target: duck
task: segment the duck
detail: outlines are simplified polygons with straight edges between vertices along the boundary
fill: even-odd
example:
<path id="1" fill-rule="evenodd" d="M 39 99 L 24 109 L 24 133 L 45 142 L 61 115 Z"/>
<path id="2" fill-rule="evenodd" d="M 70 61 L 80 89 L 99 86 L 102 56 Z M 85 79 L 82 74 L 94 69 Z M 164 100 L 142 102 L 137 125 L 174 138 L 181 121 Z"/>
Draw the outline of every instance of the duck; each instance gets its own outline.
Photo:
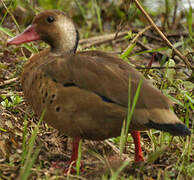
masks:
<path id="1" fill-rule="evenodd" d="M 103 140 L 114 137 L 120 136 L 124 120 L 127 118 L 129 89 L 129 75 L 131 79 L 130 83 L 131 89 L 130 94 L 132 103 L 140 80 L 143 79 L 139 95 L 133 115 L 130 124 L 128 133 L 131 133 L 135 146 L 135 162 L 139 162 L 144 161 L 140 139 L 140 131 L 154 129 L 170 133 L 175 136 L 186 136 L 191 134 L 189 129 L 176 115 L 171 109 L 172 103 L 162 92 L 152 85 L 151 81 L 144 78 L 142 74 L 129 64 L 118 57 L 106 52 L 94 50 L 82 51 L 78 52 L 77 48 L 79 40 L 79 33 L 71 18 L 67 16 L 64 12 L 57 10 L 48 10 L 40 13 L 34 17 L 31 25 L 26 28 L 23 32 L 7 41 L 8 45 L 19 45 L 23 43 L 39 40 L 46 42 L 50 47 L 30 57 L 24 66 L 23 74 L 21 75 L 22 87 L 26 101 L 32 108 L 39 117 L 45 110 L 44 121 L 62 133 L 69 137 L 73 138 L 72 154 L 69 163 L 76 162 L 78 155 L 78 147 L 81 139 L 96 140 Z"/>

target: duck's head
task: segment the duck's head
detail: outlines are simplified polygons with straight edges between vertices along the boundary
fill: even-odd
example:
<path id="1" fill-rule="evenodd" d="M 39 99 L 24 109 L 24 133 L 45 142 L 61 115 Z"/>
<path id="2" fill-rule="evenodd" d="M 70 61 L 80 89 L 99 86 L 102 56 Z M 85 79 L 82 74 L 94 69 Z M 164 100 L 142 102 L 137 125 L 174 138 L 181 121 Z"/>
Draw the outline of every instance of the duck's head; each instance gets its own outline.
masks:
<path id="1" fill-rule="evenodd" d="M 66 52 L 74 53 L 76 51 L 79 39 L 79 34 L 71 19 L 64 14 L 63 12 L 56 10 L 49 10 L 41 13 L 34 17 L 32 24 L 28 27 L 20 34 L 13 38 L 8 41 L 8 44 L 12 44 L 16 45 L 37 40 L 42 40 L 49 44 L 51 47 L 51 51 L 57 54 L 60 54 Z"/>

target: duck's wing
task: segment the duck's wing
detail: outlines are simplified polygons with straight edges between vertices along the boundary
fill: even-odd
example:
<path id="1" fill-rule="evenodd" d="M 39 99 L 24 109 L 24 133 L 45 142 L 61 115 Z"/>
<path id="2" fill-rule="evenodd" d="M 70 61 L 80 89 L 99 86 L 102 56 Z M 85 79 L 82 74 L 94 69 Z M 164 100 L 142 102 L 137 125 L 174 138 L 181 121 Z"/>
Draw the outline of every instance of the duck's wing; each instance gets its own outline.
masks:
<path id="1" fill-rule="evenodd" d="M 123 106 L 128 107 L 128 94 L 129 80 L 129 76 L 131 76 L 131 95 L 132 100 L 136 92 L 138 84 L 142 76 L 140 73 L 127 63 L 120 59 L 107 53 L 102 52 L 98 51 L 90 51 L 86 52 L 82 52 L 75 55 L 66 55 L 66 57 L 58 57 L 56 62 L 55 58 L 51 63 L 47 65 L 45 70 L 48 75 L 52 78 L 61 83 L 65 86 L 71 84 L 95 93 L 100 96 L 104 97 L 106 99 Z M 144 77 L 140 93 L 140 96 L 137 103 L 137 108 L 169 108 L 170 100 L 166 97 L 147 80 Z"/>
<path id="2" fill-rule="evenodd" d="M 59 83 L 63 84 L 64 87 L 73 86 L 89 91 L 101 97 L 104 102 L 116 104 L 124 107 L 128 107 L 128 98 L 129 76 L 131 76 L 131 99 L 132 101 L 136 92 L 139 82 L 142 77 L 142 75 L 136 70 L 127 63 L 116 57 L 103 52 L 97 51 L 90 51 L 86 52 L 78 53 L 75 55 L 66 55 L 58 57 L 48 64 L 44 70 L 47 75 L 55 81 Z M 177 117 L 169 108 L 170 100 L 166 97 L 147 80 L 143 78 L 143 81 L 136 107 L 133 117 L 137 124 L 144 125 L 148 127 L 171 132 L 173 134 L 179 135 L 188 133 L 187 129 L 182 128 L 182 123 Z M 174 126 L 180 123 L 180 127 L 176 127 Z M 177 131 L 176 133 L 175 128 Z"/>

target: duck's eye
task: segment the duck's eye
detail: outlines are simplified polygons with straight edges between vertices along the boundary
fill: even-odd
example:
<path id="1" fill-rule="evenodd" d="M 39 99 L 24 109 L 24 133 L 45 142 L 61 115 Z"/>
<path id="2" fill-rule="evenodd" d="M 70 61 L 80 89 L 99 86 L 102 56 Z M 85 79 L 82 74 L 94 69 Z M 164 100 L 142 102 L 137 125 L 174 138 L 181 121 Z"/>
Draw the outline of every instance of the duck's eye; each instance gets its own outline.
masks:
<path id="1" fill-rule="evenodd" d="M 51 23 L 55 20 L 54 17 L 50 16 L 48 16 L 46 20 L 47 20 L 48 23 Z"/>

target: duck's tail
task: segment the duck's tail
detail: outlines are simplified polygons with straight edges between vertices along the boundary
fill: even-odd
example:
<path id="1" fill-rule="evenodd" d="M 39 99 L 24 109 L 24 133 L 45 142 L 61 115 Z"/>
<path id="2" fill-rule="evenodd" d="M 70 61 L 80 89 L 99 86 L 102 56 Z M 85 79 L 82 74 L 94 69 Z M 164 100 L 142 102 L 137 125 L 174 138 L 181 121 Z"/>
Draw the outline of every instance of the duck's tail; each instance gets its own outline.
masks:
<path id="1" fill-rule="evenodd" d="M 150 115 L 148 123 L 146 125 L 147 127 L 163 131 L 168 132 L 175 136 L 182 136 L 191 135 L 191 132 L 185 124 L 180 120 L 178 118 L 175 114 L 174 112 L 173 112 L 169 109 L 152 109 Z"/>

